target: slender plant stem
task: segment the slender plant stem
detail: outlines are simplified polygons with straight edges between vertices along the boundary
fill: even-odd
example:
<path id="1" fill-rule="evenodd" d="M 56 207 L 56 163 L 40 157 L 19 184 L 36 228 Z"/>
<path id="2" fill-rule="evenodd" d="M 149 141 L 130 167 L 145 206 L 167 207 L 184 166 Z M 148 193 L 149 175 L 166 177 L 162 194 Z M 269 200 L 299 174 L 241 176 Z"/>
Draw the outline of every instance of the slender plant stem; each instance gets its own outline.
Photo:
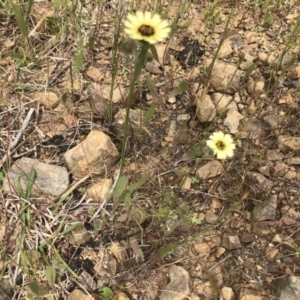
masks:
<path id="1" fill-rule="evenodd" d="M 129 114 L 132 103 L 133 94 L 134 92 L 134 88 L 135 84 L 138 79 L 145 61 L 147 56 L 147 53 L 149 48 L 149 44 L 146 42 L 142 41 L 141 43 L 141 47 L 140 52 L 136 60 L 135 68 L 134 69 L 130 84 L 129 92 L 128 97 L 126 109 L 126 113 L 124 125 L 124 134 L 122 144 L 121 158 L 120 165 L 120 175 L 122 175 L 123 170 L 124 166 L 125 158 L 126 147 L 128 135 L 129 121 Z"/>

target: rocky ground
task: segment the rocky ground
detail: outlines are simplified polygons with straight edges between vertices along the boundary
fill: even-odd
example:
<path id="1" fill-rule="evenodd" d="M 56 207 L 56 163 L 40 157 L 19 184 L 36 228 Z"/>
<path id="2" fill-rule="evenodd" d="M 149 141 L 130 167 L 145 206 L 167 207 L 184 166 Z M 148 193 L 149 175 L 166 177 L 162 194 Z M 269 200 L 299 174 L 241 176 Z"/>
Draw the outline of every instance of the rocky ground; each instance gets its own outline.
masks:
<path id="1" fill-rule="evenodd" d="M 51 2 L 36 2 L 26 20 L 30 35 L 25 40 L 13 13 L 0 4 L 0 42 L 2 46 L 0 61 L 1 182 L 0 239 L 0 276 L 1 280 L 0 299 L 158 299 L 163 300 L 176 299 L 233 300 L 300 299 L 300 132 L 299 115 L 300 77 L 299 36 L 300 28 L 299 1 L 192 1 L 184 8 L 175 0 L 162 6 L 170 23 L 181 13 L 174 35 L 167 43 L 156 45 L 159 61 L 147 62 L 137 86 L 131 111 L 124 175 L 118 174 L 129 82 L 135 58 L 122 53 L 122 25 L 119 39 L 114 40 L 117 15 L 126 14 L 127 5 L 105 0 L 97 5 L 89 2 L 73 7 Z M 204 144 L 212 132 L 220 131 L 231 133 L 237 146 L 234 158 L 219 162 Z M 141 2 L 136 9 L 156 9 Z"/>

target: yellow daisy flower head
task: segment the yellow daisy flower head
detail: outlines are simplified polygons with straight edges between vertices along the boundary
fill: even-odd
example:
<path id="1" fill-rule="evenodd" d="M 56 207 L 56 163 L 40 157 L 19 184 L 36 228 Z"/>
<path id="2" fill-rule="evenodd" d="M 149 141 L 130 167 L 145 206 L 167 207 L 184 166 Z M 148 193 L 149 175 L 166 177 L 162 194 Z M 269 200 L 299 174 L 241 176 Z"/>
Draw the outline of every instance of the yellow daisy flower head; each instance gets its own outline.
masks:
<path id="1" fill-rule="evenodd" d="M 211 148 L 214 153 L 217 157 L 219 159 L 226 159 L 226 157 L 231 157 L 233 156 L 235 147 L 236 147 L 230 134 L 225 134 L 221 131 L 217 132 L 215 132 L 210 136 L 208 141 L 206 143 L 209 148 Z"/>
<path id="2" fill-rule="evenodd" d="M 161 19 L 160 15 L 156 14 L 151 14 L 153 13 L 146 11 L 147 12 L 138 11 L 134 14 L 128 14 L 125 23 L 125 33 L 131 38 L 137 40 L 142 40 L 152 44 L 163 41 L 166 37 L 167 38 L 171 30 L 171 29 L 167 21 Z"/>

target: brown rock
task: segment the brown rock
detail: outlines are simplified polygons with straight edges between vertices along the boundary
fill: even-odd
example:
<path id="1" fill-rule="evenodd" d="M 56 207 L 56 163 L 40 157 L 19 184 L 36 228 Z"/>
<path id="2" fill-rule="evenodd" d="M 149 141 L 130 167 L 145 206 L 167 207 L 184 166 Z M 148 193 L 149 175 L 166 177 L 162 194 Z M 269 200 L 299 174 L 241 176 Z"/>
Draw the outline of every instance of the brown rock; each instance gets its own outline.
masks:
<path id="1" fill-rule="evenodd" d="M 109 136 L 102 132 L 97 130 L 93 130 L 86 138 L 86 139 L 75 147 L 69 150 L 64 154 L 64 158 L 68 167 L 71 171 L 74 177 L 79 178 L 92 174 L 92 173 L 99 174 L 103 173 L 110 169 L 119 158 L 119 154 L 117 149 L 111 140 Z"/>
<path id="2" fill-rule="evenodd" d="M 79 283 L 85 287 L 86 288 L 88 288 L 92 290 L 96 290 L 97 286 L 97 284 L 94 280 L 92 275 L 91 275 L 86 271 L 85 270 L 80 274 L 79 279 Z"/>
<path id="3" fill-rule="evenodd" d="M 232 289 L 233 288 L 227 287 L 226 286 L 221 289 L 221 294 L 224 300 L 233 300 L 234 298 L 234 293 Z"/>
<path id="4" fill-rule="evenodd" d="M 279 250 L 278 248 L 271 247 L 267 247 L 266 250 L 266 258 L 268 261 L 272 261 L 275 260 L 276 255 L 278 254 Z"/>
<path id="5" fill-rule="evenodd" d="M 100 68 L 97 68 L 93 66 L 90 66 L 87 71 L 86 74 L 92 79 L 94 80 L 92 81 L 98 82 L 102 79 L 103 79 L 104 76 L 104 72 L 102 72 L 101 73 Z"/>
<path id="6" fill-rule="evenodd" d="M 225 39 L 222 44 L 219 50 L 218 55 L 217 57 L 220 58 L 224 58 L 229 56 L 233 51 L 231 44 L 231 43 L 230 39 Z"/>
<path id="7" fill-rule="evenodd" d="M 271 195 L 268 200 L 265 200 L 265 201 L 261 203 L 256 205 L 253 211 L 253 215 L 255 220 L 259 221 L 268 220 L 274 220 L 276 216 L 277 200 L 277 195 Z"/>
<path id="8" fill-rule="evenodd" d="M 90 239 L 91 235 L 89 233 L 85 228 L 84 225 L 80 225 L 71 231 L 68 235 L 68 237 L 70 244 L 74 245 L 78 245 L 82 244 L 86 242 Z"/>
<path id="9" fill-rule="evenodd" d="M 277 177 L 281 177 L 286 175 L 287 173 L 289 168 L 288 167 L 285 163 L 281 162 L 277 162 L 275 166 L 274 167 L 273 172 L 273 176 Z"/>
<path id="10" fill-rule="evenodd" d="M 260 236 L 266 236 L 270 234 L 270 227 L 271 225 L 266 224 L 263 222 L 254 222 L 252 226 L 252 233 L 257 235 Z"/>
<path id="11" fill-rule="evenodd" d="M 218 259 L 219 258 L 226 252 L 226 249 L 223 247 L 218 247 L 218 248 L 215 253 L 215 255 Z"/>
<path id="12" fill-rule="evenodd" d="M 254 290 L 246 288 L 242 288 L 239 295 L 239 300 L 262 300 L 263 298 L 260 294 L 260 293 Z"/>
<path id="13" fill-rule="evenodd" d="M 208 243 L 206 242 L 202 242 L 204 243 L 195 243 L 194 248 L 196 253 L 201 255 L 208 256 L 210 253 L 211 249 Z"/>
<path id="14" fill-rule="evenodd" d="M 190 278 L 188 272 L 183 268 L 179 266 L 173 265 L 172 264 L 169 268 L 169 272 L 170 282 L 167 286 L 162 289 L 164 290 L 159 296 L 159 300 L 181 300 L 186 299 L 186 298 L 190 293 Z"/>
<path id="15" fill-rule="evenodd" d="M 88 197 L 92 198 L 96 201 L 102 202 L 107 196 L 111 188 L 112 184 L 112 179 L 104 179 L 99 182 L 94 184 L 87 190 L 88 196 Z"/>
<path id="16" fill-rule="evenodd" d="M 113 300 L 130 300 L 126 294 L 120 291 L 118 291 L 114 293 L 114 295 Z"/>
<path id="17" fill-rule="evenodd" d="M 240 237 L 240 241 L 243 243 L 250 243 L 254 241 L 254 239 L 253 235 L 247 232 L 243 232 Z"/>
<path id="18" fill-rule="evenodd" d="M 212 224 L 216 222 L 218 218 L 218 216 L 214 213 L 211 211 L 207 211 L 206 213 L 205 220 L 210 224 Z"/>
<path id="19" fill-rule="evenodd" d="M 275 161 L 282 161 L 284 157 L 279 151 L 275 150 L 268 150 L 267 153 L 266 157 L 268 160 Z"/>
<path id="20" fill-rule="evenodd" d="M 247 86 L 247 90 L 250 95 L 255 99 L 257 99 L 262 92 L 264 88 L 265 82 L 262 80 L 256 80 L 251 77 L 250 76 Z"/>
<path id="21" fill-rule="evenodd" d="M 288 180 L 292 180 L 296 179 L 297 175 L 296 171 L 294 170 L 289 170 L 283 177 L 283 178 Z"/>
<path id="22" fill-rule="evenodd" d="M 205 95 L 203 98 L 200 94 L 200 97 L 197 97 L 196 105 L 197 107 L 196 114 L 200 122 L 206 122 L 214 120 L 214 119 L 216 116 L 216 109 L 209 95 Z"/>
<path id="23" fill-rule="evenodd" d="M 255 144 L 259 144 L 262 139 L 264 138 L 265 134 L 265 130 L 261 121 L 257 119 L 251 119 L 250 121 L 246 123 L 244 127 L 238 132 L 238 136 L 243 139 L 248 139 L 252 140 Z"/>
<path id="24" fill-rule="evenodd" d="M 38 92 L 34 94 L 34 100 L 38 100 L 44 106 L 48 108 L 53 108 L 59 103 L 59 99 L 57 95 L 53 92 Z"/>
<path id="25" fill-rule="evenodd" d="M 279 149 L 283 151 L 286 150 L 291 150 L 296 151 L 300 150 L 300 137 L 295 137 L 284 135 L 280 135 L 278 138 L 278 143 L 277 141 L 278 147 Z"/>
<path id="26" fill-rule="evenodd" d="M 216 60 L 212 69 L 210 76 L 210 82 L 212 86 L 215 90 L 219 92 L 232 94 L 240 89 L 240 83 L 241 77 L 244 73 L 242 71 L 238 70 L 236 66 L 234 65 L 224 63 Z M 212 61 L 213 60 L 207 60 L 206 65 L 207 66 L 209 66 Z"/>
<path id="27" fill-rule="evenodd" d="M 205 179 L 211 178 L 221 174 L 224 172 L 224 168 L 221 163 L 217 160 L 215 160 L 210 162 L 199 168 L 196 172 L 198 178 Z"/>
<path id="28" fill-rule="evenodd" d="M 292 157 L 287 159 L 287 164 L 290 165 L 300 165 L 300 157 Z"/>
<path id="29" fill-rule="evenodd" d="M 237 235 L 233 235 L 223 234 L 222 241 L 222 246 L 227 249 L 229 250 L 233 250 L 241 248 L 241 244 L 238 236 Z"/>
<path id="30" fill-rule="evenodd" d="M 269 195 L 274 184 L 273 183 L 273 182 L 267 179 L 262 175 L 260 173 L 254 172 L 248 172 L 245 177 L 245 184 L 248 185 L 253 193 L 259 196 L 264 196 Z"/>
<path id="31" fill-rule="evenodd" d="M 227 115 L 224 121 L 224 126 L 225 126 L 229 129 L 230 133 L 234 134 L 234 133 L 238 132 L 238 128 L 240 120 L 244 118 L 244 116 L 240 114 L 237 110 L 233 109 L 229 109 L 227 113 Z"/>
<path id="32" fill-rule="evenodd" d="M 237 111 L 238 110 L 237 107 L 236 103 L 234 102 L 232 96 L 220 93 L 213 93 L 211 96 L 211 98 L 216 108 L 216 111 L 219 113 L 227 111 L 229 109 L 233 109 Z"/>
<path id="33" fill-rule="evenodd" d="M 291 70 L 287 73 L 287 77 L 290 79 L 296 79 L 300 78 L 300 65 L 296 67 Z"/>
<path id="34" fill-rule="evenodd" d="M 92 296 L 84 294 L 81 290 L 75 289 L 77 290 L 72 291 L 72 293 L 68 296 L 67 300 L 93 300 L 94 298 Z"/>
<path id="35" fill-rule="evenodd" d="M 295 103 L 293 96 L 289 93 L 287 93 L 287 94 L 281 97 L 278 101 L 279 104 L 287 104 L 291 105 Z"/>

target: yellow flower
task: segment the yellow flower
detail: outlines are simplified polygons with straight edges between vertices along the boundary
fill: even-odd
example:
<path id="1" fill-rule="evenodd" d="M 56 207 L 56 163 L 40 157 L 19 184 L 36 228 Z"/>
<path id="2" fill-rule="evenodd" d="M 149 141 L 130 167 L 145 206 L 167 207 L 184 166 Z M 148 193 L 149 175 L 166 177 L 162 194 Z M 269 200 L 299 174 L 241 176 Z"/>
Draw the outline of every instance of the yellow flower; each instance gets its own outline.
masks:
<path id="1" fill-rule="evenodd" d="M 228 155 L 228 157 L 232 157 L 233 156 L 235 147 L 236 147 L 230 134 L 224 134 L 224 133 L 220 131 L 214 133 L 210 136 L 208 141 L 206 143 L 209 148 L 211 148 L 218 159 L 225 159 Z"/>
<path id="2" fill-rule="evenodd" d="M 152 15 L 152 13 L 147 11 L 146 12 L 138 11 L 137 10 L 136 14 L 128 14 L 127 18 L 125 22 L 125 33 L 131 38 L 137 40 L 142 40 L 152 44 L 163 41 L 166 37 L 167 38 L 171 30 L 171 29 L 166 21 L 161 19 L 161 17 L 156 13 Z"/>

